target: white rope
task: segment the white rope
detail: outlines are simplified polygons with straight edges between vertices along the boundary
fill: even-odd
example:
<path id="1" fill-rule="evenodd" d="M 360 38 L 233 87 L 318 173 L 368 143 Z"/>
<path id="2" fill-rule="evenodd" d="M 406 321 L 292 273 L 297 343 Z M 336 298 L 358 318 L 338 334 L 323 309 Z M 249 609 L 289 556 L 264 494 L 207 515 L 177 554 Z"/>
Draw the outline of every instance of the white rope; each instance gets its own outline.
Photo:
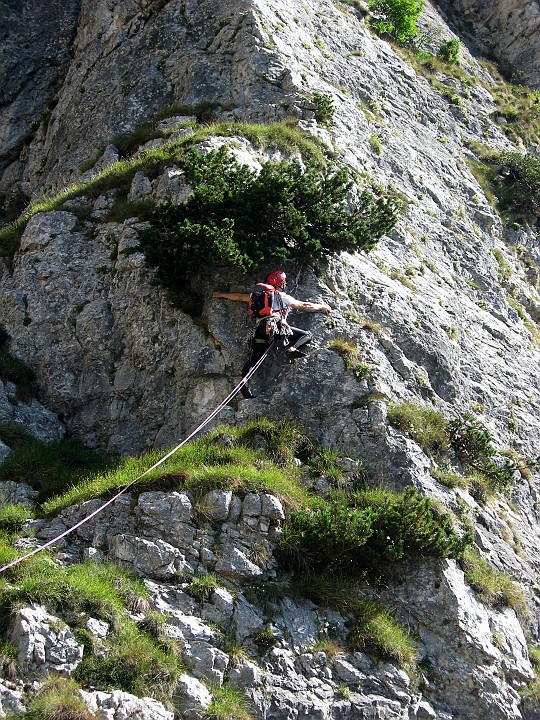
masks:
<path id="1" fill-rule="evenodd" d="M 110 499 L 97 509 L 77 523 L 43 545 L 24 555 L 14 560 L 0 568 L 0 574 L 53 545 L 73 532 L 93 518 L 114 502 L 137 482 L 162 464 L 179 450 L 183 446 L 188 442 L 214 419 L 228 402 L 233 399 L 240 390 L 254 374 L 266 357 L 273 343 L 271 343 L 259 360 L 249 371 L 229 394 L 201 424 L 186 438 L 153 465 L 125 486 Z"/>

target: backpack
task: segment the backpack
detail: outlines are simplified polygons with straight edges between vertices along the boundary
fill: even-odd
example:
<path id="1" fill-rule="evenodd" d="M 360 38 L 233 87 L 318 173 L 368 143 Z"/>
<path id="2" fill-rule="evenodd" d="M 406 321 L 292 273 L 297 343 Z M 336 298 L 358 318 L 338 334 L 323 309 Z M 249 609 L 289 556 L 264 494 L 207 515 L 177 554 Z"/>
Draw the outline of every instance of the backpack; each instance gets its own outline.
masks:
<path id="1" fill-rule="evenodd" d="M 272 309 L 273 307 L 276 289 L 271 285 L 263 283 L 259 283 L 255 285 L 253 292 L 250 295 L 250 299 L 248 305 L 250 315 L 255 318 L 263 318 L 268 317 L 275 313 L 276 311 Z"/>

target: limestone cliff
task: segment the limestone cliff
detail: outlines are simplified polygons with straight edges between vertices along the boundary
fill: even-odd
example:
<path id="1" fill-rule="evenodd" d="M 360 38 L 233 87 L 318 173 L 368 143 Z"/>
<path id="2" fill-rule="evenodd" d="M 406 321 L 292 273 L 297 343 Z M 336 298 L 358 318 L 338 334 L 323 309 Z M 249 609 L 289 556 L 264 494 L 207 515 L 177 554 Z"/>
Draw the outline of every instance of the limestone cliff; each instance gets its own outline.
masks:
<path id="1" fill-rule="evenodd" d="M 294 317 L 316 336 L 312 354 L 293 366 L 277 354 L 270 358 L 253 382 L 258 398 L 229 404 L 220 418 L 236 425 L 261 415 L 300 422 L 317 441 L 365 459 L 371 485 L 414 486 L 473 522 L 476 545 L 495 567 L 524 585 L 530 614 L 519 622 L 512 608 L 488 609 L 475 597 L 454 561 L 411 563 L 396 571 L 390 583 L 376 592 L 417 635 L 429 672 L 418 687 L 402 670 L 357 651 L 332 663 L 310 651 L 321 622 L 344 623 L 342 616 L 328 618 L 320 608 L 286 599 L 270 614 L 241 595 L 242 583 L 260 577 L 274 580 L 277 569 L 272 555 L 284 515 L 272 496 L 238 498 L 225 493 L 208 497 L 211 531 L 199 519 L 187 494 L 151 493 L 118 501 L 108 516 L 67 541 L 61 561 L 71 563 L 81 553 L 120 561 L 148 580 L 155 608 L 171 615 L 172 633 L 188 647 L 192 673 L 184 678 L 186 696 L 207 708 L 210 696 L 192 680 L 223 681 L 225 671 L 249 692 L 259 717 L 382 718 L 533 718 L 535 710 L 519 694 L 533 676 L 526 645 L 539 641 L 537 475 L 516 473 L 511 497 L 481 503 L 465 489 L 451 489 L 434 478 L 435 464 L 420 447 L 389 423 L 386 401 L 411 400 L 437 409 L 450 418 L 472 412 L 489 429 L 497 448 L 527 459 L 540 455 L 538 240 L 534 226 L 504 226 L 466 163 L 476 142 L 501 150 L 512 146 L 496 116 L 490 76 L 462 46 L 462 63 L 476 80 L 466 87 L 442 72 L 432 85 L 390 44 L 372 33 L 357 6 L 326 0 L 282 0 L 91 2 L 82 1 L 74 43 L 62 45 L 62 62 L 30 103 L 21 90 L 3 105 L 9 117 L 21 117 L 15 101 L 25 102 L 24 118 L 38 118 L 57 83 L 55 104 L 18 155 L 19 130 L 5 143 L 7 168 L 0 184 L 3 192 L 48 193 L 95 174 L 120 156 L 114 137 L 169 107 L 168 126 L 179 134 L 186 107 L 206 100 L 217 118 L 266 122 L 289 117 L 327 144 L 336 162 L 401 192 L 408 204 L 395 230 L 370 253 L 336 257 L 317 269 L 296 268 L 294 296 L 325 301 L 334 309 L 330 319 L 316 314 Z M 92 447 L 123 455 L 170 445 L 195 427 L 238 381 L 248 330 L 245 307 L 212 298 L 210 282 L 201 289 L 206 299 L 201 317 L 194 318 L 171 305 L 138 247 L 139 218 L 102 222 L 118 195 L 113 188 L 94 199 L 83 194 L 53 212 L 38 213 L 29 221 L 12 264 L 2 264 L 1 322 L 11 336 L 11 351 L 36 370 L 42 405 L 59 416 L 69 434 Z M 229 658 L 208 622 L 232 623 L 238 640 L 250 642 L 273 617 L 281 643 L 258 667 L 251 661 L 230 672 Z M 171 165 L 154 176 L 139 171 L 131 180 L 129 200 L 185 199 L 188 191 L 177 168 Z M 174 581 L 182 571 L 222 573 L 238 582 L 239 597 L 221 591 L 200 609 Z M 274 155 L 240 137 L 207 139 L 199 145 L 203 152 L 225 142 L 241 161 L 257 167 Z M 356 340 L 371 372 L 359 381 L 327 343 L 341 335 Z M 531 73 L 530 60 L 540 41 L 531 22 L 529 54 L 514 49 L 513 36 L 500 32 L 497 45 L 505 59 Z M 50 539 L 94 508 L 84 504 L 36 525 L 38 540 Z M 435 6 L 427 4 L 422 21 L 446 39 L 456 37 Z M 329 95 L 336 107 L 330 127 L 317 122 L 313 92 Z M 46 609 L 31 609 L 32 620 L 53 645 L 59 633 Z M 211 278 L 236 292 L 246 292 L 256 277 L 232 273 Z M 77 643 L 69 636 L 62 663 L 35 651 L 49 670 L 77 661 Z M 105 714 L 119 700 L 102 695 L 87 702 Z M 13 416 L 19 404 L 6 384 L 0 402 Z M 510 10 L 496 27 L 471 7 L 486 34 L 506 25 Z M 3 705 L 17 705 L 19 686 L 6 686 Z M 265 560 L 254 561 L 249 549 L 263 545 Z M 9 486 L 2 493 L 11 502 L 23 491 Z M 61 20 L 73 30 L 74 4 Z M 164 146 L 162 136 L 144 147 Z M 23 648 L 29 637 L 17 629 Z"/>
<path id="2" fill-rule="evenodd" d="M 493 55 L 513 78 L 536 87 L 540 84 L 538 69 L 539 65 L 538 33 L 540 26 L 540 9 L 536 1 L 525 2 L 513 0 L 503 2 L 477 2 L 473 0 L 459 0 L 455 2 L 445 2 L 439 3 L 463 30 L 473 31 L 469 37 L 474 45 L 481 46 L 483 51 Z"/>

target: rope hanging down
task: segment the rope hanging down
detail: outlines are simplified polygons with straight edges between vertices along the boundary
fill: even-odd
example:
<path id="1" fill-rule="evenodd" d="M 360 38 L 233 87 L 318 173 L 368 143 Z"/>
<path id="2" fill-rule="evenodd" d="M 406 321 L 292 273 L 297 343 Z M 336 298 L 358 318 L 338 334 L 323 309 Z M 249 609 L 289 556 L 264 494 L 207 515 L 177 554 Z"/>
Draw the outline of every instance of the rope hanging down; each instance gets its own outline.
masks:
<path id="1" fill-rule="evenodd" d="M 229 394 L 201 424 L 186 438 L 151 467 L 137 477 L 121 489 L 119 492 L 97 509 L 70 528 L 41 546 L 26 554 L 14 560 L 0 568 L 0 574 L 26 560 L 44 550 L 72 533 L 91 519 L 97 515 L 114 502 L 137 482 L 158 467 L 174 454 L 197 434 L 210 422 L 214 419 L 228 402 L 233 399 L 240 390 L 254 374 L 266 357 L 273 344 L 274 343 L 270 343 L 268 348 L 258 361 L 249 371 Z"/>

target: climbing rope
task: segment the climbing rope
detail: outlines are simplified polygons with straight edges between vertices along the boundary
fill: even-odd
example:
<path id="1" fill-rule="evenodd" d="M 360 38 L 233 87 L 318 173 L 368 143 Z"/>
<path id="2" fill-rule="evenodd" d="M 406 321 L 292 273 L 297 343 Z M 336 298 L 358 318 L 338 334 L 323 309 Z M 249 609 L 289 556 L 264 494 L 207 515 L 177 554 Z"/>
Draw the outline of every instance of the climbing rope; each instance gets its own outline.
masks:
<path id="1" fill-rule="evenodd" d="M 190 435 L 183 440 L 163 457 L 153 465 L 125 486 L 115 495 L 101 506 L 73 526 L 43 545 L 24 555 L 14 560 L 0 568 L 0 574 L 9 569 L 36 555 L 72 533 L 104 510 L 140 480 L 162 464 L 173 455 L 196 435 L 214 419 L 228 402 L 234 398 L 242 388 L 254 374 L 267 356 L 269 351 L 272 347 L 274 343 L 270 343 L 268 348 L 258 361 L 241 380 L 229 394 L 212 412 L 209 416 L 192 431 Z"/>

